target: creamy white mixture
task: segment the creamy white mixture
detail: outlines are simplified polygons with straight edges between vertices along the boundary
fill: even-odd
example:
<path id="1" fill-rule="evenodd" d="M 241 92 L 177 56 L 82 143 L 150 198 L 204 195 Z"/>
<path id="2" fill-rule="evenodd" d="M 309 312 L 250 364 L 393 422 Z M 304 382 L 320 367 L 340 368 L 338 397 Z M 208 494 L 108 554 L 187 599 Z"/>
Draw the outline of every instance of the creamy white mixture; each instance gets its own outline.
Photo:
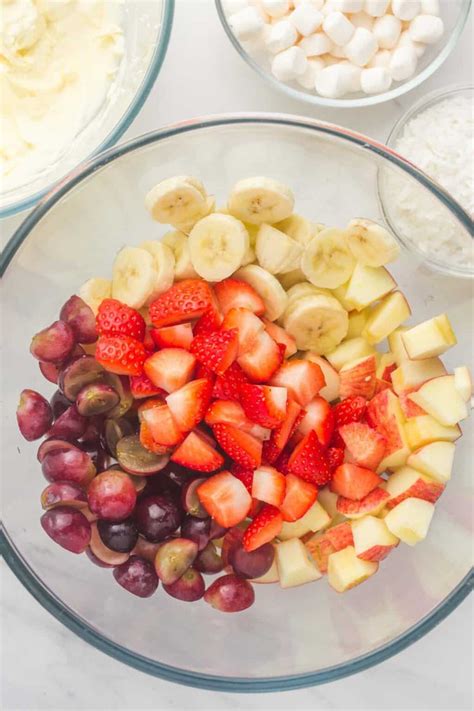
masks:
<path id="1" fill-rule="evenodd" d="M 29 182 L 32 177 L 56 161 L 103 104 L 116 76 L 123 54 L 123 34 L 121 26 L 121 0 L 0 0 L 0 190 L 4 192 Z"/>

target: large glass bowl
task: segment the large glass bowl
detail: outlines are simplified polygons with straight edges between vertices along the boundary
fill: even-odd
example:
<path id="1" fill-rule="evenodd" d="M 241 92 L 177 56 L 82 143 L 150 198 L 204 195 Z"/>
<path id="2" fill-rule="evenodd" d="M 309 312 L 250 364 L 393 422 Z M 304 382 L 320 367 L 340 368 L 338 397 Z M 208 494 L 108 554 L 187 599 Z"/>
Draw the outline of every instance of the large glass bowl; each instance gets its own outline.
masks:
<path id="1" fill-rule="evenodd" d="M 2 540 L 4 555 L 11 568 L 37 600 L 67 626 L 96 647 L 137 668 L 163 678 L 200 687 L 233 691 L 284 690 L 333 680 L 378 663 L 422 636 L 459 604 L 469 591 L 471 558 L 472 433 L 466 432 L 458 443 L 454 476 L 438 504 L 428 539 L 414 548 L 399 546 L 370 581 L 340 596 L 325 581 L 285 591 L 274 585 L 258 586 L 256 604 L 246 612 L 226 616 L 202 602 L 187 606 L 159 592 L 147 601 L 132 597 L 115 583 L 110 571 L 97 568 L 84 556 L 74 556 L 55 545 L 40 528 L 40 493 L 45 484 L 36 457 L 36 446 L 21 439 L 14 418 L 19 393 L 24 386 L 52 392 L 28 352 L 30 335 L 54 319 L 62 304 L 87 277 L 110 274 L 113 257 L 122 245 L 157 237 L 165 231 L 150 219 L 144 207 L 144 194 L 157 181 L 179 173 L 199 176 L 221 206 L 235 180 L 262 173 L 289 184 L 295 191 L 297 211 L 319 222 L 342 225 L 356 215 L 382 220 L 377 199 L 377 170 L 382 166 L 419 185 L 467 229 L 466 216 L 439 187 L 394 153 L 366 137 L 338 127 L 298 117 L 260 114 L 212 117 L 181 123 L 146 135 L 95 157 L 60 185 L 30 215 L 15 234 L 3 258 L 3 366 L 4 423 L 2 450 L 4 536 Z M 471 309 L 469 282 L 430 273 L 414 253 L 405 251 L 391 270 L 412 304 L 415 321 L 446 310 L 458 335 L 459 345 L 446 355 L 449 367 L 471 361 L 470 313 Z"/>
<path id="2" fill-rule="evenodd" d="M 89 122 L 83 126 L 71 145 L 52 163 L 36 174 L 30 176 L 24 184 L 7 191 L 0 191 L 0 217 L 5 217 L 32 206 L 74 167 L 86 159 L 115 144 L 128 128 L 142 107 L 159 73 L 165 57 L 171 32 L 175 0 L 134 0 L 123 4 L 124 56 L 110 94 Z"/>

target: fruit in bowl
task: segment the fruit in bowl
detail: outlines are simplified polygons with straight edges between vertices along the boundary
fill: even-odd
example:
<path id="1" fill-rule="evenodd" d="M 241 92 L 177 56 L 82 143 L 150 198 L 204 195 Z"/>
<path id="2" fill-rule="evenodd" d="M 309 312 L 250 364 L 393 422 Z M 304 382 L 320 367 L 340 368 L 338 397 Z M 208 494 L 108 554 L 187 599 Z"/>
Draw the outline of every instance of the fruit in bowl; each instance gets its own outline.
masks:
<path id="1" fill-rule="evenodd" d="M 122 249 L 114 261 L 111 280 L 92 277 L 62 307 L 59 318 L 32 338 L 31 351 L 46 379 L 58 386 L 50 401 L 31 389 L 23 390 L 16 415 L 21 433 L 29 442 L 46 436 L 37 453 L 48 485 L 42 495 L 42 527 L 55 542 L 73 553 L 85 552 L 96 565 L 113 568 L 115 580 L 130 593 L 146 598 L 159 589 L 181 601 L 203 600 L 224 613 L 244 610 L 255 602 L 254 584 L 278 583 L 284 589 L 326 578 L 341 593 L 368 579 L 401 541 L 412 546 L 426 537 L 436 504 L 451 476 L 455 446 L 471 395 L 470 373 L 463 365 L 449 374 L 439 357 L 457 342 L 446 313 L 409 327 L 410 307 L 385 266 L 399 255 L 397 242 L 383 226 L 357 218 L 342 229 L 315 224 L 294 212 L 294 195 L 288 187 L 263 176 L 241 180 L 232 188 L 227 206 L 218 210 L 198 178 L 178 176 L 156 185 L 145 198 L 151 218 L 174 228 L 164 239 Z M 206 586 L 206 576 L 224 573 Z"/>

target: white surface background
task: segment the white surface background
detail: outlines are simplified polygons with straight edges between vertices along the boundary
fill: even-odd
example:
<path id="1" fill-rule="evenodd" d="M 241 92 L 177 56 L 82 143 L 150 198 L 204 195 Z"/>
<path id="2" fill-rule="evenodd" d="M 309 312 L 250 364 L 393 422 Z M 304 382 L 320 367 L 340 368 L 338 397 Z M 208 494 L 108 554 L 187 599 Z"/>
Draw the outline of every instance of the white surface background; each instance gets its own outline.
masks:
<path id="1" fill-rule="evenodd" d="M 239 695 L 201 691 L 168 683 L 133 670 L 93 649 L 66 629 L 37 604 L 3 563 L 2 592 L 3 598 L 1 707 L 6 709 L 65 711 L 71 709 L 87 711 L 113 709 L 117 711 L 151 709 L 167 711 L 249 709 L 281 710 L 324 709 L 351 710 L 468 710 L 472 708 L 472 603 L 468 599 L 434 630 L 404 652 L 372 669 L 338 682 L 299 691 L 262 695 Z M 472 83 L 472 17 L 457 48 L 437 74 L 416 90 L 396 101 L 366 109 L 342 110 L 322 109 L 289 99 L 270 88 L 242 61 L 230 44 L 219 23 L 212 0 L 176 0 L 175 20 L 169 50 L 159 78 L 144 108 L 125 136 L 125 140 L 170 122 L 213 113 L 243 111 L 272 111 L 308 115 L 353 128 L 383 141 L 400 115 L 425 93 L 455 83 Z M 25 214 L 4 220 L 0 226 L 4 243 L 23 218 Z"/>

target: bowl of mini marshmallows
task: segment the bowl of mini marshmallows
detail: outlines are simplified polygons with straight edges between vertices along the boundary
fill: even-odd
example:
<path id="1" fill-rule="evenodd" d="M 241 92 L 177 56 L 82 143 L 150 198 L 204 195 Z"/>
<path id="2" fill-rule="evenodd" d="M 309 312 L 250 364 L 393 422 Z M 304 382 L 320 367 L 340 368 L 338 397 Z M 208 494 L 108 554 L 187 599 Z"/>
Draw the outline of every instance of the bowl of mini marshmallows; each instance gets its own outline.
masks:
<path id="1" fill-rule="evenodd" d="M 216 0 L 217 10 L 224 28 L 232 43 L 244 59 L 262 76 L 288 95 L 314 104 L 335 107 L 353 107 L 373 105 L 396 98 L 422 83 L 444 62 L 458 41 L 469 12 L 472 0 Z"/>

